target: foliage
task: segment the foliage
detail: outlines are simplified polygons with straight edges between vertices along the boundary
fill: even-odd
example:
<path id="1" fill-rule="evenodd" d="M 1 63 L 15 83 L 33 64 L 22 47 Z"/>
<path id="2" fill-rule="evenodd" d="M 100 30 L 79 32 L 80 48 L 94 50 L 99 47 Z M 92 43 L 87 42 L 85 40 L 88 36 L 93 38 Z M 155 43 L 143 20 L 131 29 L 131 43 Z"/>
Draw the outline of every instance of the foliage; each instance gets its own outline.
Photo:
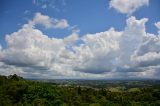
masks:
<path id="1" fill-rule="evenodd" d="M 5 76 L 0 76 L 0 106 L 160 106 L 160 91 L 159 87 L 153 88 L 155 87 L 136 88 L 136 90 L 127 90 L 115 92 L 113 92 L 104 88 L 101 88 L 97 89 L 84 87 L 70 86 L 60 86 L 52 84 L 42 82 L 32 81 L 26 80 L 16 75 L 11 75 L 7 77 Z"/>

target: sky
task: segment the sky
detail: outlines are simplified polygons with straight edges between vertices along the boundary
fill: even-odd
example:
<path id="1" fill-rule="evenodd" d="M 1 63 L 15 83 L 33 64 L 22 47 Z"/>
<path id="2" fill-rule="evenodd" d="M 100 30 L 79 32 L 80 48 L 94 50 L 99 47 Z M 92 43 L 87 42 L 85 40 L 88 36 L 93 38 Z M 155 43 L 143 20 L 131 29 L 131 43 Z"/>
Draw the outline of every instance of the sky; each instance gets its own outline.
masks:
<path id="1" fill-rule="evenodd" d="M 114 78 L 148 78 L 159 79 L 160 75 L 160 8 L 160 0 L 84 0 L 16 0 L 12 1 L 8 0 L 1 0 L 0 3 L 0 47 L 0 74 L 3 75 L 17 74 L 26 78 L 50 78 L 48 79 L 57 78 L 98 78 L 107 79 Z"/>

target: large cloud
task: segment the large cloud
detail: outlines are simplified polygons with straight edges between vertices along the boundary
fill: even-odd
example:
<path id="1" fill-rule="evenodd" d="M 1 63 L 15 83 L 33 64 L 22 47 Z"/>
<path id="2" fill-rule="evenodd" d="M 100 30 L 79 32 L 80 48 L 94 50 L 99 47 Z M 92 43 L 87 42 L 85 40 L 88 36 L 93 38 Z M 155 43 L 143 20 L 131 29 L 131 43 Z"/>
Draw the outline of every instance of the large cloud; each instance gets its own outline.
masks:
<path id="1" fill-rule="evenodd" d="M 152 77 L 154 76 L 158 78 L 160 72 L 158 72 L 160 65 L 160 56 L 159 51 L 160 43 L 159 36 L 152 34 L 147 34 L 145 28 L 145 24 L 149 19 L 145 18 L 138 20 L 134 16 L 128 18 L 126 22 L 127 24 L 124 31 L 116 31 L 113 27 L 106 31 L 93 34 L 87 34 L 80 38 L 75 32 L 64 38 L 59 39 L 55 38 L 51 38 L 44 34 L 39 30 L 32 26 L 31 22 L 35 22 L 34 26 L 35 25 L 40 23 L 36 21 L 32 20 L 27 24 L 26 24 L 20 29 L 18 31 L 6 36 L 7 48 L 1 49 L 0 54 L 0 73 L 6 75 L 10 74 L 17 73 L 25 77 L 34 77 L 53 78 L 58 76 L 69 77 L 74 77 L 87 78 L 91 77 L 93 78 L 97 77 L 102 78 L 133 77 Z M 42 25 L 46 26 L 49 24 L 41 23 Z M 49 19 L 51 18 L 47 16 Z"/>
<path id="2" fill-rule="evenodd" d="M 149 0 L 111 0 L 110 3 L 110 7 L 114 8 L 115 9 L 121 13 L 127 14 L 131 14 L 137 10 L 139 8 L 145 5 L 149 5 Z"/>

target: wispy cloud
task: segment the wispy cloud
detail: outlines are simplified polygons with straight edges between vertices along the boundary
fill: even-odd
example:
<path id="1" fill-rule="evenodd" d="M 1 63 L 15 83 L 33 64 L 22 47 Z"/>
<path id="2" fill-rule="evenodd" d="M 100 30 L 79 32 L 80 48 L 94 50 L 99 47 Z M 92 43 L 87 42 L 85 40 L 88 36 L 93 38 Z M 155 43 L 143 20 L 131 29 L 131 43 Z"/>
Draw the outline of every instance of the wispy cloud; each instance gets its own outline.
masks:
<path id="1" fill-rule="evenodd" d="M 58 20 L 59 19 L 50 18 L 50 17 L 46 15 L 42 15 L 41 13 L 36 13 L 33 19 L 34 20 L 29 20 L 29 24 L 27 24 L 27 26 L 34 27 L 36 25 L 42 25 L 46 28 L 58 28 L 63 29 L 69 27 L 69 25 L 66 19 L 62 19 Z"/>
<path id="2" fill-rule="evenodd" d="M 67 4 L 65 0 L 33 0 L 32 3 L 37 6 L 43 9 L 51 8 L 56 11 L 58 11 L 56 12 L 64 11 L 64 9 Z"/>
<path id="3" fill-rule="evenodd" d="M 24 13 L 25 14 L 29 14 L 31 12 L 29 10 L 25 10 Z"/>
<path id="4" fill-rule="evenodd" d="M 73 25 L 75 26 L 71 26 L 67 29 L 71 31 L 73 32 L 71 33 L 79 33 L 80 31 L 80 30 L 77 25 Z"/>

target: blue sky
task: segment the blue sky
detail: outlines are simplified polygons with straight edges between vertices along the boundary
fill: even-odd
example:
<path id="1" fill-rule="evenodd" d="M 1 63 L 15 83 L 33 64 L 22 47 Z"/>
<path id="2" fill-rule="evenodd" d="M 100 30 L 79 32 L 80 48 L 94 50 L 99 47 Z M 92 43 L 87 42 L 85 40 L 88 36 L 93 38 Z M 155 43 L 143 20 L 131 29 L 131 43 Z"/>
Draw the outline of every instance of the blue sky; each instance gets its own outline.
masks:
<path id="1" fill-rule="evenodd" d="M 160 20 L 160 0 L 93 0 L 22 0 L 0 0 L 0 15 L 1 13 L 0 22 L 0 74 L 7 75 L 15 73 L 24 77 L 33 78 L 159 78 L 160 74 Z"/>
<path id="2" fill-rule="evenodd" d="M 5 45 L 4 40 L 6 34 L 9 34 L 21 28 L 23 24 L 27 23 L 28 20 L 33 18 L 33 17 L 36 12 L 40 12 L 51 17 L 58 18 L 63 18 L 67 19 L 71 26 L 77 25 L 80 30 L 80 36 L 81 36 L 85 35 L 83 34 L 100 32 L 110 28 L 111 27 L 113 27 L 118 30 L 123 30 L 125 26 L 125 21 L 127 17 L 125 14 L 122 14 L 116 11 L 112 8 L 109 8 L 109 0 L 53 0 L 52 5 L 56 7 L 52 9 L 51 5 L 44 9 L 42 7 L 43 3 L 47 3 L 48 0 L 40 0 L 41 2 L 42 1 L 40 5 L 36 4 L 34 4 L 34 0 L 17 0 L 12 1 L 8 0 L 1 0 L 0 7 L 0 12 L 1 16 L 0 19 L 0 30 L 1 28 L 0 35 L 0 42 L 4 45 Z M 147 24 L 146 23 L 147 32 L 156 33 L 157 30 L 155 26 L 154 28 L 154 23 L 158 21 L 160 16 L 160 5 L 159 7 L 160 1 L 158 0 L 150 0 L 150 2 L 149 6 L 145 6 L 140 9 L 132 14 L 133 15 L 137 17 L 137 19 L 143 18 L 145 17 L 149 18 L 149 20 Z M 42 27 L 42 31 L 49 36 L 53 36 L 58 38 L 62 38 L 69 35 L 71 31 L 65 30 L 55 30 L 51 29 L 45 30 Z M 38 0 L 35 0 L 37 2 Z M 65 5 L 63 3 L 64 1 Z"/>

